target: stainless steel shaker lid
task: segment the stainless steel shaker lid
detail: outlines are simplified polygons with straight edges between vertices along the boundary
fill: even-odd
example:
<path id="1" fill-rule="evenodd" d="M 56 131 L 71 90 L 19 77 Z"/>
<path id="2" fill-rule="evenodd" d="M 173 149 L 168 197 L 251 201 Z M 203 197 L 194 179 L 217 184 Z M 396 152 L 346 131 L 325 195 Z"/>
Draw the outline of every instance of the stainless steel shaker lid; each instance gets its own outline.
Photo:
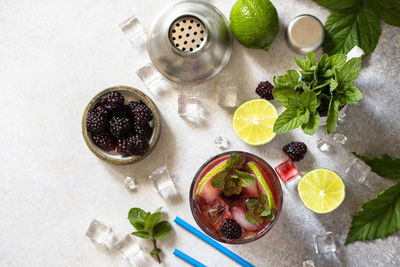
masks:
<path id="1" fill-rule="evenodd" d="M 185 0 L 176 2 L 168 6 L 158 14 L 150 29 L 148 36 L 148 52 L 153 64 L 164 76 L 173 81 L 180 83 L 199 83 L 215 75 L 222 70 L 229 60 L 232 50 L 232 34 L 228 22 L 221 12 L 215 7 L 207 2 L 195 0 Z"/>
<path id="2" fill-rule="evenodd" d="M 286 39 L 289 47 L 297 53 L 305 54 L 311 51 L 318 49 L 322 44 L 324 40 L 325 36 L 325 31 L 323 25 L 318 18 L 307 14 L 303 14 L 293 19 L 289 24 L 287 28 L 286 35 Z"/>

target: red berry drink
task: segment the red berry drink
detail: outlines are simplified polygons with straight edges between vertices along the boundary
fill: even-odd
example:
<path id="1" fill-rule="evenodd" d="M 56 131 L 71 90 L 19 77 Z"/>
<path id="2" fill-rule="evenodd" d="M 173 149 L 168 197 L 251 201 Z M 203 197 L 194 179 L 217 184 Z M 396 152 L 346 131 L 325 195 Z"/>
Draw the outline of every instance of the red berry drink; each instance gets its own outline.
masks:
<path id="1" fill-rule="evenodd" d="M 193 215 L 197 223 L 204 232 L 216 240 L 233 244 L 241 244 L 253 241 L 266 234 L 272 227 L 278 219 L 282 205 L 282 191 L 279 180 L 270 165 L 260 158 L 247 152 L 233 151 L 220 154 L 207 161 L 198 171 L 193 180 L 190 191 L 190 204 Z"/>

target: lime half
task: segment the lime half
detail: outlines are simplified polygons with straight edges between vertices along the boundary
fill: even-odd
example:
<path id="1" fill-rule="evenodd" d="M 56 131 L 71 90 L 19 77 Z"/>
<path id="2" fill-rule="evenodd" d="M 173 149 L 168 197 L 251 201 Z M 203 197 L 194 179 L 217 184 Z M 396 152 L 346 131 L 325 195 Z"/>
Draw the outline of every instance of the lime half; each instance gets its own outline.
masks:
<path id="1" fill-rule="evenodd" d="M 207 180 L 213 177 L 214 177 L 215 174 L 225 169 L 228 161 L 228 159 L 227 159 L 216 166 L 205 175 L 199 183 L 196 193 L 196 197 L 198 197 L 202 187 Z"/>
<path id="2" fill-rule="evenodd" d="M 249 162 L 248 165 L 249 167 L 253 172 L 256 175 L 257 179 L 259 182 L 263 187 L 265 191 L 269 201 L 269 205 L 272 211 L 273 210 L 275 209 L 275 205 L 272 192 L 270 188 L 266 182 L 261 172 L 254 162 Z"/>
<path id="3" fill-rule="evenodd" d="M 254 99 L 246 102 L 239 106 L 234 113 L 232 121 L 232 126 L 234 131 L 239 138 L 248 144 L 253 145 L 262 145 L 267 143 L 271 141 L 276 135 L 273 131 L 273 127 L 276 120 L 278 116 L 278 113 L 274 105 L 267 100 L 263 99 Z"/>
<path id="4" fill-rule="evenodd" d="M 316 169 L 309 172 L 302 177 L 298 184 L 298 190 L 299 196 L 306 208 L 307 208 L 316 213 L 323 214 L 331 212 L 340 206 L 345 197 L 345 186 L 341 177 L 336 172 L 326 169 Z"/>

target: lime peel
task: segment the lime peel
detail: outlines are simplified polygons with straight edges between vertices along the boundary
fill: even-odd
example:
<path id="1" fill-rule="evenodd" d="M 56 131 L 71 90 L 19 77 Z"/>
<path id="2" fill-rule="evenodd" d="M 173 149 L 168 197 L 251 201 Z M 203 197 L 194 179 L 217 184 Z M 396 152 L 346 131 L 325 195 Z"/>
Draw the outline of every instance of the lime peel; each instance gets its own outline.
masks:
<path id="1" fill-rule="evenodd" d="M 265 189 L 267 197 L 268 197 L 270 207 L 273 211 L 275 209 L 275 205 L 273 196 L 272 192 L 270 188 L 266 182 L 261 172 L 254 162 L 249 162 L 248 165 L 249 167 L 253 172 L 256 175 L 257 179 L 263 187 Z"/>
<path id="2" fill-rule="evenodd" d="M 205 175 L 199 183 L 198 187 L 197 188 L 196 194 L 196 198 L 199 196 L 201 189 L 204 183 L 209 179 L 213 177 L 214 177 L 214 175 L 221 171 L 225 169 L 228 161 L 230 159 L 227 159 L 216 166 Z"/>

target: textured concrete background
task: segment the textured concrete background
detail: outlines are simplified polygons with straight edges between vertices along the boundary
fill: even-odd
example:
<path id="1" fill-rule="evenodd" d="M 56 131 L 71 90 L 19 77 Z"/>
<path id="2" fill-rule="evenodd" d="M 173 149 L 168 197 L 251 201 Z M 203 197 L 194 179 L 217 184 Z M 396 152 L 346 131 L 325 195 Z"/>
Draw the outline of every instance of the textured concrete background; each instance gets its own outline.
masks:
<path id="1" fill-rule="evenodd" d="M 0 0 L 0 76 L 1 86 L 0 109 L 1 170 L 0 205 L 0 266 L 123 266 L 127 264 L 116 252 L 106 253 L 94 246 L 84 234 L 93 217 L 110 224 L 120 237 L 133 230 L 126 218 L 130 208 L 137 205 L 151 211 L 163 205 L 171 220 L 178 215 L 194 224 L 189 208 L 187 197 L 192 177 L 205 160 L 219 152 L 212 141 L 221 133 L 230 139 L 231 149 L 244 150 L 259 155 L 275 166 L 281 161 L 281 147 L 293 140 L 302 140 L 308 144 L 310 151 L 305 159 L 297 165 L 302 172 L 315 167 L 328 167 L 343 174 L 347 157 L 339 156 L 340 148 L 333 155 L 325 155 L 316 150 L 316 139 L 326 136 L 322 128 L 311 138 L 298 130 L 279 136 L 270 144 L 260 147 L 250 147 L 236 138 L 230 126 L 232 112 L 216 105 L 217 86 L 229 80 L 240 85 L 240 101 L 256 96 L 254 91 L 257 84 L 295 66 L 291 59 L 295 54 L 287 48 L 283 34 L 285 27 L 292 18 L 303 13 L 311 13 L 324 21 L 330 13 L 310 0 L 273 1 L 280 15 L 281 31 L 268 52 L 245 49 L 235 41 L 231 61 L 222 74 L 201 87 L 201 101 L 206 111 L 207 123 L 199 128 L 192 128 L 177 115 L 177 90 L 171 90 L 160 97 L 153 97 L 163 116 L 162 136 L 155 150 L 145 161 L 129 166 L 113 166 L 97 159 L 86 146 L 81 135 L 81 117 L 85 106 L 96 93 L 110 86 L 123 84 L 139 88 L 151 96 L 134 74 L 135 70 L 148 61 L 147 55 L 132 48 L 117 26 L 122 21 L 132 14 L 136 14 L 145 26 L 149 27 L 156 12 L 171 1 L 148 0 L 114 1 L 97 0 L 77 1 L 22 1 Z M 300 266 L 303 259 L 313 259 L 321 266 L 400 266 L 400 237 L 398 233 L 387 239 L 342 246 L 353 214 L 357 212 L 364 201 L 372 198 L 375 194 L 345 178 L 347 196 L 340 208 L 328 215 L 316 215 L 305 209 L 294 192 L 285 190 L 284 207 L 278 223 L 265 237 L 251 244 L 229 247 L 258 266 Z M 374 53 L 365 60 L 357 85 L 362 91 L 365 97 L 360 106 L 350 106 L 345 122 L 337 128 L 350 138 L 343 149 L 377 157 L 385 153 L 400 157 L 399 89 L 400 51 L 400 29 L 382 23 L 382 35 Z M 174 227 L 171 237 L 160 244 L 166 253 L 163 266 L 182 266 L 186 265 L 171 254 L 174 247 L 179 248 L 210 266 L 230 266 L 234 263 L 180 228 Z M 170 207 L 154 192 L 147 178 L 150 171 L 166 163 L 177 177 L 177 182 L 183 197 L 183 202 Z M 337 236 L 340 249 L 333 257 L 315 257 L 311 235 L 332 230 Z M 139 182 L 138 193 L 130 193 L 122 186 L 125 175 L 136 176 Z M 234 0 L 212 1 L 226 16 L 229 12 Z M 392 183 L 373 175 L 375 189 L 380 191 Z"/>

